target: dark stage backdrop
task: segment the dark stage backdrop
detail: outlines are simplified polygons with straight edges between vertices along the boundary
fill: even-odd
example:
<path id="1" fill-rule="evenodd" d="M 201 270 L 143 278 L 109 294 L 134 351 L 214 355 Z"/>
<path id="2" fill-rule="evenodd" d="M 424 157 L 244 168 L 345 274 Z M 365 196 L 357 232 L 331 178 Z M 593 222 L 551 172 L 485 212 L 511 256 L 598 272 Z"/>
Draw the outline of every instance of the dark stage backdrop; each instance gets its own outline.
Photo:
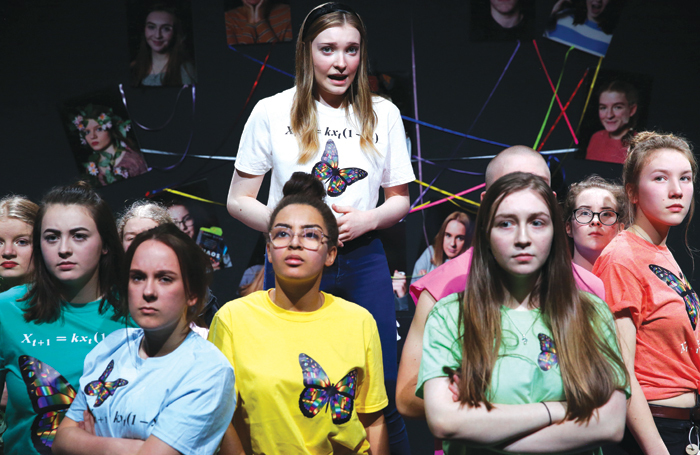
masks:
<path id="1" fill-rule="evenodd" d="M 146 89 L 129 87 L 129 47 L 126 1 L 97 2 L 85 0 L 6 0 L 0 3 L 0 152 L 2 156 L 0 194 L 15 192 L 37 199 L 52 186 L 76 180 L 78 174 L 58 109 L 62 101 L 123 83 L 131 119 L 153 129 L 168 124 L 157 132 L 135 127 L 141 147 L 181 154 L 189 147 L 189 155 L 235 157 L 244 123 L 256 101 L 292 86 L 293 80 L 271 67 L 294 73 L 294 43 L 254 45 L 232 50 L 226 46 L 222 1 L 192 1 L 193 37 L 197 66 L 196 104 L 188 87 L 177 100 L 178 88 Z M 553 95 L 531 40 L 522 43 L 481 116 L 474 122 L 516 48 L 516 42 L 469 42 L 470 2 L 459 0 L 408 1 L 404 0 L 346 1 L 364 17 L 369 33 L 369 54 L 374 71 L 410 76 L 414 50 L 418 113 L 421 121 L 504 144 L 533 145 Z M 635 0 L 627 3 L 601 68 L 647 75 L 652 81 L 646 127 L 685 134 L 694 143 L 700 142 L 700 92 L 700 60 L 699 7 L 694 0 Z M 127 203 L 151 191 L 207 177 L 215 201 L 225 202 L 234 162 L 189 156 L 171 170 L 159 170 L 177 163 L 180 156 L 145 155 L 154 171 L 98 190 L 117 212 Z M 463 158 L 494 154 L 503 148 L 421 126 L 420 135 L 422 156 L 442 166 L 482 173 L 487 160 L 467 160 Z M 456 208 L 448 203 L 407 217 L 406 223 L 394 229 L 388 251 L 392 267 L 411 271 L 415 260 L 425 247 L 424 232 L 432 239 L 445 215 Z M 252 255 L 258 235 L 230 217 L 222 206 L 215 207 L 234 266 L 216 273 L 214 291 L 223 302 L 234 297 L 237 284 Z M 580 118 L 588 85 L 599 58 L 574 49 L 568 56 L 559 88 L 564 104 L 588 67 L 589 76 L 567 111 L 574 129 Z M 571 155 L 557 155 L 558 192 L 563 195 L 565 186 L 593 172 L 618 179 L 622 166 L 580 160 Z M 429 182 L 441 171 L 434 185 L 454 193 L 484 182 L 482 176 L 461 174 L 423 163 L 422 179 Z M 536 38 L 544 63 L 555 84 L 562 70 L 567 47 L 543 38 Z M 675 229 L 670 244 L 683 269 L 698 287 L 691 261 L 683 248 L 681 228 Z M 545 151 L 572 147 L 571 133 L 562 119 L 544 146 Z M 305 14 L 317 1 L 291 0 L 294 40 Z M 541 35 L 554 1 L 536 1 L 537 36 Z M 245 56 L 263 60 L 269 55 L 268 64 L 248 104 L 244 105 L 262 65 Z M 404 86 L 409 116 L 413 116 L 411 77 Z M 407 121 L 414 154 L 417 150 L 415 125 Z M 691 226 L 690 245 L 698 246 L 696 222 Z M 547 129 L 561 110 L 554 104 Z M 417 197 L 420 187 L 411 183 L 411 197 Z M 443 196 L 428 192 L 427 199 L 434 201 Z M 267 182 L 260 192 L 265 201 Z M 468 196 L 478 201 L 478 191 Z"/>

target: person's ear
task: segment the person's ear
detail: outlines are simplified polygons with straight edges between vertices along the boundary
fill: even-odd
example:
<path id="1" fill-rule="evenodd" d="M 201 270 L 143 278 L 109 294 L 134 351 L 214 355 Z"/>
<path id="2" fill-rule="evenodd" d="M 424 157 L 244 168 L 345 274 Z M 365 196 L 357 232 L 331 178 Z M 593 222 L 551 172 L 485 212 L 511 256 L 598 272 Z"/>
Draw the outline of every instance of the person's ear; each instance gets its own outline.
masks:
<path id="1" fill-rule="evenodd" d="M 623 223 L 618 223 L 618 233 L 624 230 L 625 228 L 625 224 Z"/>
<path id="2" fill-rule="evenodd" d="M 634 104 L 630 106 L 630 117 L 632 117 L 636 114 L 637 110 L 637 104 Z"/>
<path id="3" fill-rule="evenodd" d="M 566 232 L 569 237 L 573 238 L 572 228 L 571 224 L 571 220 L 567 220 L 565 224 Z"/>
<path id="4" fill-rule="evenodd" d="M 334 246 L 329 248 L 326 256 L 325 265 L 326 267 L 330 267 L 334 262 L 336 258 L 337 254 L 337 247 Z"/>
<path id="5" fill-rule="evenodd" d="M 480 195 L 480 201 L 483 201 L 483 199 L 485 195 L 486 191 L 482 191 Z"/>

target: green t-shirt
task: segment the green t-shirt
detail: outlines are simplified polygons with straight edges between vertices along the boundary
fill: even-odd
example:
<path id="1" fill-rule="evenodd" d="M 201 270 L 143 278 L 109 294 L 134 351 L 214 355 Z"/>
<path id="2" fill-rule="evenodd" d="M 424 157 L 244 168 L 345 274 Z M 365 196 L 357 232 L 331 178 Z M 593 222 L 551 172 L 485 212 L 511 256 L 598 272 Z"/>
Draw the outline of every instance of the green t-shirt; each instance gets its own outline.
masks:
<path id="1" fill-rule="evenodd" d="M 491 402 L 501 404 L 526 404 L 547 401 L 565 401 L 565 396 L 563 383 L 551 332 L 544 323 L 539 308 L 528 311 L 514 310 L 501 306 L 502 343 L 492 376 L 488 397 Z M 430 379 L 447 376 L 442 367 L 459 368 L 462 356 L 461 341 L 458 336 L 459 294 L 454 293 L 438 301 L 428 317 L 423 338 L 423 351 L 416 395 L 423 398 L 423 385 Z M 589 295 L 595 302 L 603 323 L 599 329 L 610 346 L 619 353 L 613 318 L 605 302 L 590 294 Z M 457 441 L 442 441 L 445 454 L 492 454 L 501 452 L 488 448 L 476 448 Z M 619 371 L 620 381 L 624 382 L 624 371 Z M 601 454 L 600 448 L 587 453 Z M 629 395 L 629 387 L 625 392 Z"/>
<path id="2" fill-rule="evenodd" d="M 24 302 L 17 302 L 27 293 L 27 285 L 21 285 L 0 294 L 0 375 L 8 387 L 8 402 L 6 412 L 7 430 L 4 435 L 5 453 L 26 455 L 50 454 L 55 431 L 74 397 L 82 374 L 84 358 L 95 346 L 114 330 L 125 327 L 125 322 L 111 320 L 113 313 L 110 309 L 99 315 L 99 300 L 79 305 L 75 305 L 64 302 L 62 317 L 55 322 L 39 324 L 26 322 L 23 317 Z"/>

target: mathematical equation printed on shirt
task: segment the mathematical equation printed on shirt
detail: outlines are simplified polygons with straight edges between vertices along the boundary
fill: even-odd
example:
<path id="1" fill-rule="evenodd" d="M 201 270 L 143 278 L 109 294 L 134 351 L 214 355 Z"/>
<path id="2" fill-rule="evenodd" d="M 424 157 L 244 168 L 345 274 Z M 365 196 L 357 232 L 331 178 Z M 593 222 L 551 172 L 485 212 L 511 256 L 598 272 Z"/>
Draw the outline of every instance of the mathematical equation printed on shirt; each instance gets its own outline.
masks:
<path id="1" fill-rule="evenodd" d="M 692 340 L 690 340 L 690 345 L 688 341 L 685 341 L 680 344 L 680 353 L 682 354 L 690 352 L 694 352 L 696 354 L 700 353 L 700 340 L 696 339 Z"/>
<path id="2" fill-rule="evenodd" d="M 48 337 L 49 338 L 38 337 L 33 333 L 24 333 L 23 338 L 20 344 L 43 347 L 45 346 L 60 345 L 69 345 L 79 343 L 91 345 L 96 345 L 106 337 L 106 333 L 95 332 L 94 335 L 85 335 L 74 333 L 69 335 Z"/>

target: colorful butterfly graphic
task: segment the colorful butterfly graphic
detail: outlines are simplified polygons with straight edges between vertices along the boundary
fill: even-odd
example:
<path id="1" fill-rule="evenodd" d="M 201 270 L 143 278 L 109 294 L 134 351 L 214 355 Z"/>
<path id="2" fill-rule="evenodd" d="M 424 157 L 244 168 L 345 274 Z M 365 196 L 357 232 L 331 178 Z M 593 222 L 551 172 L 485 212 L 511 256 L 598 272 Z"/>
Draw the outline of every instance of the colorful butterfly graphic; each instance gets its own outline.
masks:
<path id="1" fill-rule="evenodd" d="M 92 381 L 85 386 L 84 391 L 88 396 L 97 396 L 94 405 L 95 408 L 100 406 L 107 398 L 115 393 L 117 388 L 127 385 L 128 381 L 124 379 L 118 379 L 112 382 L 107 382 L 106 379 L 113 370 L 114 362 L 112 359 L 102 374 L 97 381 Z"/>
<path id="2" fill-rule="evenodd" d="M 539 366 L 542 370 L 547 371 L 551 369 L 558 361 L 557 353 L 555 345 L 553 340 L 545 334 L 541 333 L 537 335 L 540 342 L 541 352 L 538 357 L 538 362 Z"/>
<path id="3" fill-rule="evenodd" d="M 314 165 L 312 173 L 316 178 L 322 181 L 328 181 L 327 194 L 332 197 L 336 197 L 344 193 L 347 187 L 352 184 L 367 177 L 368 173 L 360 168 L 349 168 L 339 169 L 338 156 L 338 152 L 333 140 L 329 139 L 327 143 L 323 154 L 321 160 Z"/>
<path id="4" fill-rule="evenodd" d="M 35 448 L 40 454 L 51 455 L 51 447 L 55 437 L 57 429 L 65 414 L 76 395 L 76 391 L 65 378 L 49 365 L 33 357 L 22 355 L 19 359 L 19 368 L 27 389 L 34 410 L 37 415 L 31 426 L 31 438 Z"/>
<path id="5" fill-rule="evenodd" d="M 333 385 L 325 372 L 318 363 L 306 354 L 301 353 L 298 358 L 303 374 L 304 388 L 299 397 L 299 406 L 303 415 L 310 418 L 316 416 L 325 405 L 327 410 L 330 406 L 333 423 L 340 424 L 348 422 L 352 415 L 356 387 L 357 371 L 353 369 L 337 383 Z"/>
<path id="6" fill-rule="evenodd" d="M 682 274 L 680 278 L 668 270 L 662 267 L 650 263 L 649 267 L 655 274 L 660 279 L 673 289 L 677 294 L 683 298 L 688 316 L 693 330 L 695 330 L 698 322 L 698 316 L 700 313 L 700 303 L 697 295 L 685 278 Z"/>

